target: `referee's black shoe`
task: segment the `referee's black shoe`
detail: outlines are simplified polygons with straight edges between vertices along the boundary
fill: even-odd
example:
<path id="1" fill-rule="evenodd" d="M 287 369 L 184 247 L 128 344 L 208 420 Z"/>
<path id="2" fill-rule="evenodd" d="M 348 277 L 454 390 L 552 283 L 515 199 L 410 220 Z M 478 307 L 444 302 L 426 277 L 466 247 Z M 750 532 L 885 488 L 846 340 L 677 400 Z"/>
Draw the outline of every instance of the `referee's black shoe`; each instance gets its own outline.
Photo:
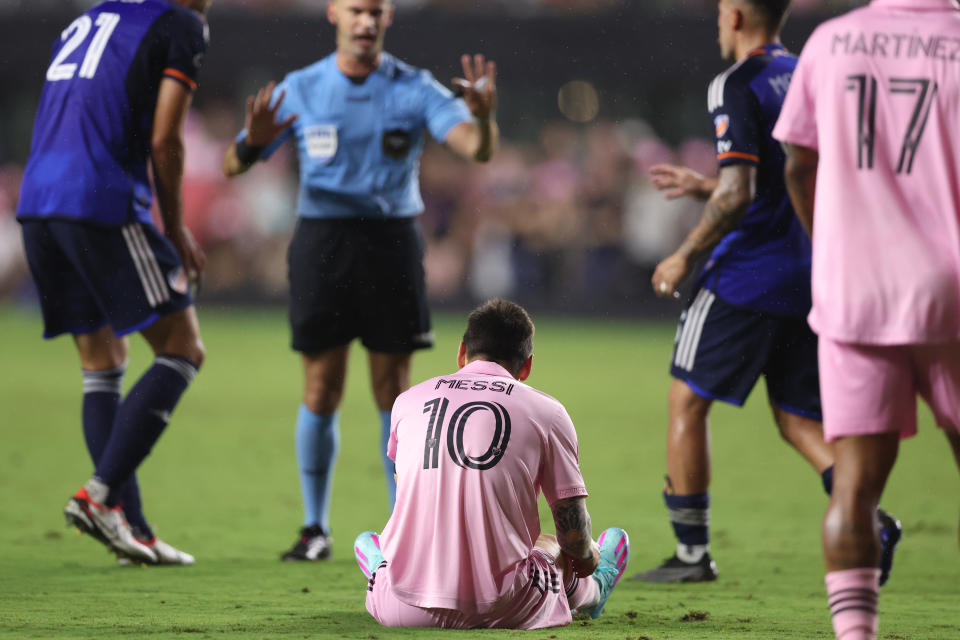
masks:
<path id="1" fill-rule="evenodd" d="M 716 565 L 707 551 L 698 562 L 690 563 L 684 562 L 676 554 L 665 560 L 661 566 L 634 575 L 631 579 L 655 583 L 698 582 L 715 581 L 718 576 Z"/>
<path id="2" fill-rule="evenodd" d="M 332 538 L 325 533 L 319 525 L 311 525 L 300 530 L 300 536 L 292 548 L 281 556 L 283 561 L 316 561 L 329 558 L 332 548 Z"/>

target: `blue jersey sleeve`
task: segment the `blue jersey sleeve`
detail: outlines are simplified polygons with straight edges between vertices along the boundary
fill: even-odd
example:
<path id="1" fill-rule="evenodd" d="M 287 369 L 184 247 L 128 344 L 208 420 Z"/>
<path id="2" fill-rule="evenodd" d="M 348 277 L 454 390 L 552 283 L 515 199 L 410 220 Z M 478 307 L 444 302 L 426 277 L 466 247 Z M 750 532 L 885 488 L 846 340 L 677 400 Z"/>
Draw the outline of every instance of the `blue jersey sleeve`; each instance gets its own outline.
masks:
<path id="1" fill-rule="evenodd" d="M 737 81 L 736 77 L 729 77 L 725 74 L 720 76 L 711 84 L 709 98 L 710 114 L 714 128 L 718 164 L 722 167 L 734 164 L 745 164 L 758 165 L 760 161 L 760 153 L 766 138 L 762 122 L 762 116 L 757 99 L 749 85 Z"/>
<path id="2" fill-rule="evenodd" d="M 472 119 L 472 115 L 463 100 L 454 97 L 451 91 L 442 85 L 427 71 L 420 71 L 421 75 L 423 99 L 427 127 L 432 137 L 439 142 L 444 142 L 449 131 L 458 124 Z"/>
<path id="3" fill-rule="evenodd" d="M 165 45 L 165 59 L 162 76 L 178 81 L 192 91 L 196 89 L 199 73 L 208 44 L 208 33 L 206 24 L 197 16 L 186 10 L 174 9 L 161 16 L 154 25 L 155 33 Z"/>

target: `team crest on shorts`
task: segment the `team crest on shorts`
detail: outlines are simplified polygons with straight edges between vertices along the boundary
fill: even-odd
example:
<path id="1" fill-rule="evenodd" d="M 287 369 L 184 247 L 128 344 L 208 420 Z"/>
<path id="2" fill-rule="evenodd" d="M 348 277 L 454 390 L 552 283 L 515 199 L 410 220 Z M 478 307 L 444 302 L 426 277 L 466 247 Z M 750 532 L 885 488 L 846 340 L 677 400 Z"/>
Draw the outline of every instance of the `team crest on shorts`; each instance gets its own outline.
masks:
<path id="1" fill-rule="evenodd" d="M 310 158 L 322 161 L 328 161 L 334 157 L 338 148 L 338 135 L 336 125 L 330 124 L 324 124 L 309 126 L 304 128 L 304 136 L 307 152 Z"/>
<path id="2" fill-rule="evenodd" d="M 169 286 L 172 290 L 182 295 L 187 293 L 189 286 L 189 281 L 183 267 L 179 266 L 170 272 L 169 273 L 167 278 Z"/>
<path id="3" fill-rule="evenodd" d="M 729 128 L 729 116 L 726 114 L 722 114 L 714 117 L 715 131 L 716 137 L 723 137 L 727 132 Z"/>

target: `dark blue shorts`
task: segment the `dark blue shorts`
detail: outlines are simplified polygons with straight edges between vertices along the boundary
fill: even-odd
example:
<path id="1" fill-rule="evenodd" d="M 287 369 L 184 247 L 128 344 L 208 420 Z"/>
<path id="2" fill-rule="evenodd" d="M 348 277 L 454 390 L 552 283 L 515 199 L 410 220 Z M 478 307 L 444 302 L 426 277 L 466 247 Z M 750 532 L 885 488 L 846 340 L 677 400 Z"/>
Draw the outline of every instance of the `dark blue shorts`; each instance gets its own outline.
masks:
<path id="1" fill-rule="evenodd" d="M 424 244 L 417 218 L 379 219 L 321 219 L 301 217 L 297 223 L 288 253 L 290 304 L 289 312 L 293 349 L 303 353 L 315 353 L 346 344 L 358 337 L 367 349 L 387 353 L 405 353 L 432 346 L 433 340 L 427 303 L 423 258 Z"/>
<path id="2" fill-rule="evenodd" d="M 706 289 L 701 289 L 690 306 L 682 314 L 678 328 L 670 374 L 689 385 L 700 396 L 742 406 L 761 374 L 765 377 L 769 396 L 778 407 L 788 412 L 818 420 L 822 420 L 817 355 L 817 339 L 804 318 L 775 316 L 731 305 Z"/>
<path id="3" fill-rule="evenodd" d="M 78 334 L 90 333 L 108 324 L 118 336 L 145 329 L 160 317 L 189 307 L 192 303 L 188 290 L 188 281 L 179 256 L 171 243 L 152 225 L 133 223 L 120 227 L 99 226 L 69 221 L 29 219 L 21 221 L 26 255 L 39 295 L 44 323 L 44 338 L 50 338 L 63 333 Z"/>

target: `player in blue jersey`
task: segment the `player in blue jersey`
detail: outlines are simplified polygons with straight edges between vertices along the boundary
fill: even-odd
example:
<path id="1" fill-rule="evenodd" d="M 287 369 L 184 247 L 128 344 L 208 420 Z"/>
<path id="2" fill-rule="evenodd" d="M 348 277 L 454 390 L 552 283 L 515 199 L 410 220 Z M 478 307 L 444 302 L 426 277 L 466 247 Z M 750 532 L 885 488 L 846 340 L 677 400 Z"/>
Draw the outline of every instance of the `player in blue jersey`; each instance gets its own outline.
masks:
<path id="1" fill-rule="evenodd" d="M 121 560 L 159 564 L 193 564 L 193 557 L 156 538 L 143 515 L 135 472 L 166 426 L 172 412 L 203 361 L 204 351 L 188 286 L 203 271 L 205 256 L 182 221 L 181 183 L 184 160 L 183 126 L 208 40 L 204 14 L 212 0 L 115 0 L 100 3 L 71 22 L 55 42 L 36 116 L 32 146 L 22 182 L 18 210 L 28 262 L 39 293 L 46 339 L 68 332 L 73 336 L 82 366 L 84 392 L 82 418 L 85 439 L 96 468 L 93 476 L 66 504 L 67 521 L 107 545 Z M 120 401 L 128 350 L 128 334 L 140 331 L 156 355 L 152 365 Z M 148 176 L 149 165 L 164 226 L 162 234 L 151 222 L 150 211 L 153 197 Z"/>
<path id="2" fill-rule="evenodd" d="M 805 321 L 811 305 L 810 283 L 811 245 L 791 206 L 784 182 L 784 151 L 771 136 L 797 60 L 778 41 L 790 0 L 720 0 L 718 26 L 722 58 L 736 62 L 709 85 L 708 105 L 715 130 L 719 177 L 710 179 L 685 168 L 665 165 L 652 168 L 654 185 L 669 190 L 667 197 L 689 196 L 706 201 L 703 217 L 678 249 L 658 265 L 651 281 L 658 296 L 672 297 L 700 257 L 710 254 L 698 279 L 698 291 L 680 319 L 670 372 L 674 378 L 668 394 L 667 475 L 664 497 L 678 545 L 675 554 L 658 567 L 638 574 L 634 578 L 652 582 L 688 582 L 716 580 L 717 568 L 709 552 L 710 474 L 708 414 L 715 399 L 741 407 L 761 374 L 765 377 L 769 402 L 781 435 L 820 474 L 827 494 L 832 488 L 833 454 L 822 433 L 816 338 Z M 890 552 L 900 537 L 898 521 L 881 512 Z"/>
<path id="3" fill-rule="evenodd" d="M 395 498 L 394 467 L 386 452 L 392 405 L 398 394 L 409 387 L 412 351 L 433 346 L 422 263 L 423 241 L 417 217 L 424 210 L 418 184 L 419 160 L 427 132 L 465 158 L 485 162 L 499 145 L 495 119 L 495 65 L 479 56 L 462 58 L 465 78 L 456 79 L 465 100 L 457 99 L 425 70 L 414 68 L 383 51 L 383 39 L 395 13 L 391 0 L 335 0 L 328 3 L 328 19 L 336 28 L 336 52 L 307 67 L 290 73 L 276 89 L 272 83 L 248 99 L 245 128 L 224 155 L 223 170 L 229 177 L 245 172 L 257 159 L 267 160 L 285 139 L 296 141 L 300 170 L 299 217 L 289 251 L 290 315 L 293 348 L 301 353 L 305 380 L 303 400 L 298 413 L 295 438 L 304 507 L 304 525 L 293 548 L 281 556 L 286 560 L 316 560 L 328 557 L 331 549 L 329 510 L 332 477 L 339 441 L 338 409 L 343 392 L 349 344 L 357 336 L 368 351 L 372 386 L 380 422 L 379 454 L 382 458 L 391 509 Z"/>

